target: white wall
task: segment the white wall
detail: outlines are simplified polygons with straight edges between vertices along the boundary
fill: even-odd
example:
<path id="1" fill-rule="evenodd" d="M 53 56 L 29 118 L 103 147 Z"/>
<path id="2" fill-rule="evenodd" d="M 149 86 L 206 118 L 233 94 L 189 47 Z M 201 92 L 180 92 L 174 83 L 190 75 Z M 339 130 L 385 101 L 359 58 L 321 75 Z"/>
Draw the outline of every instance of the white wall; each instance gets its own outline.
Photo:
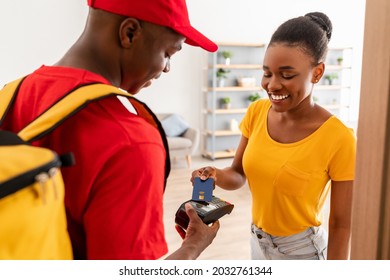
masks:
<path id="1" fill-rule="evenodd" d="M 289 18 L 303 15 L 308 12 L 319 11 L 326 13 L 333 22 L 334 29 L 331 46 L 354 46 L 355 89 L 357 98 L 359 93 L 362 47 L 363 37 L 365 0 L 298 0 L 294 1 L 286 0 L 263 1 L 259 0 L 187 0 L 191 21 L 194 26 L 215 41 L 236 42 L 258 42 L 267 43 L 271 35 L 278 25 Z M 50 65 L 57 61 L 77 38 L 83 29 L 88 8 L 85 0 L 36 0 L 32 1 L 22 0 L 3 1 L 0 5 L 0 33 L 2 37 L 0 45 L 0 85 L 8 81 L 28 73 L 43 64 Z M 183 115 L 192 125 L 199 126 L 201 118 L 202 59 L 205 53 L 202 49 L 185 45 L 182 51 L 172 58 L 170 73 L 161 76 L 159 80 L 155 81 L 153 86 L 144 90 L 138 94 L 138 98 L 144 101 L 156 112 L 176 112 Z M 357 109 L 358 98 L 355 101 Z"/>
<path id="2" fill-rule="evenodd" d="M 87 12 L 86 0 L 68 0 L 64 1 L 56 0 L 2 0 L 0 4 L 0 85 L 18 77 L 27 74 L 43 64 L 51 65 L 60 59 L 65 52 L 78 37 L 83 29 Z"/>

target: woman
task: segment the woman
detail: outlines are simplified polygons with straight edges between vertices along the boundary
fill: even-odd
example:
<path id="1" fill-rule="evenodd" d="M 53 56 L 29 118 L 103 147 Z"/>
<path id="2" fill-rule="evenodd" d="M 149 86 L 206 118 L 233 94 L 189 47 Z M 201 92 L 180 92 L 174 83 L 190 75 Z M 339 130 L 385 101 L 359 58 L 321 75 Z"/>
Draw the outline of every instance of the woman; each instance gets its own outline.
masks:
<path id="1" fill-rule="evenodd" d="M 324 62 L 332 32 L 332 23 L 324 13 L 315 12 L 286 21 L 274 33 L 267 48 L 264 59 L 262 86 L 268 94 L 268 99 L 254 102 L 249 108 L 240 126 L 242 136 L 232 166 L 225 168 L 206 167 L 193 171 L 192 179 L 197 175 L 203 180 L 213 177 L 216 185 L 227 190 L 234 190 L 243 186 L 247 179 L 252 195 L 252 228 L 251 253 L 253 259 L 326 259 L 326 250 L 328 259 L 348 259 L 350 246 L 352 189 L 353 184 L 356 141 L 353 131 L 345 126 L 341 121 L 326 110 L 313 102 L 312 93 L 314 87 L 324 74 L 325 66 Z M 327 233 L 321 226 L 321 215 L 324 202 L 330 192 L 329 239 Z"/>

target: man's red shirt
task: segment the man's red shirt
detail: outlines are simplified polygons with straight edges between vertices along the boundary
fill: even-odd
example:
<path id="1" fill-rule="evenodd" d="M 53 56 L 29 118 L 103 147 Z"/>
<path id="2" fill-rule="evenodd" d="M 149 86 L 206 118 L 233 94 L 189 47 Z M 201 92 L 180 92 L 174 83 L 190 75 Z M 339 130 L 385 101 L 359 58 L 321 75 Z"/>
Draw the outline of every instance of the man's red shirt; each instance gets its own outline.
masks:
<path id="1" fill-rule="evenodd" d="M 164 235 L 163 216 L 163 200 L 165 157 L 166 153 L 158 130 L 139 116 L 128 111 L 117 98 L 113 96 L 89 103 L 86 107 L 68 119 L 52 132 L 34 144 L 52 149 L 59 154 L 73 152 L 76 162 L 75 166 L 62 168 L 65 185 L 65 201 L 68 223 L 68 229 L 72 242 L 75 258 L 80 259 L 157 259 L 167 253 L 167 246 Z M 10 111 L 3 125 L 4 129 L 17 132 L 56 101 L 74 88 L 84 84 L 97 83 L 109 84 L 109 82 L 99 75 L 80 69 L 43 66 L 27 77 L 21 86 L 13 107 Z"/>

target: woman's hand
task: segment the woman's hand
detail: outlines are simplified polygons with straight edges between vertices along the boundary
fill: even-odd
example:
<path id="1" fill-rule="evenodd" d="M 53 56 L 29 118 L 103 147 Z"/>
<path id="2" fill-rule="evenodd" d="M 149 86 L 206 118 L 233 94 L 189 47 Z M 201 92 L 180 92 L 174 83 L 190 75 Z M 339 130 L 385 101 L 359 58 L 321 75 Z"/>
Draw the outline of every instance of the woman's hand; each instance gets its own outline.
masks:
<path id="1" fill-rule="evenodd" d="M 214 180 L 214 187 L 217 179 L 217 173 L 216 168 L 211 166 L 206 166 L 208 167 L 203 167 L 192 172 L 192 176 L 190 180 L 192 183 L 193 186 L 194 184 L 194 178 L 196 177 L 200 177 L 200 179 L 204 181 L 205 180 L 209 178 L 215 179 Z"/>

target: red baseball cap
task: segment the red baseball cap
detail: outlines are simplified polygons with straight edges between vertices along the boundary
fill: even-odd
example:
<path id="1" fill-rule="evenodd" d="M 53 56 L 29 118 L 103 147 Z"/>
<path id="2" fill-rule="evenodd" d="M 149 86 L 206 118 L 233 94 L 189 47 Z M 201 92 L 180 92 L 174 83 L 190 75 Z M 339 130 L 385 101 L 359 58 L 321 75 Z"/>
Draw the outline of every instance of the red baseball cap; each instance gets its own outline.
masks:
<path id="1" fill-rule="evenodd" d="M 200 47 L 210 52 L 214 52 L 218 49 L 217 45 L 193 27 L 191 25 L 185 0 L 88 0 L 88 4 L 90 7 L 125 16 L 132 17 L 159 25 L 166 26 L 172 29 L 186 38 L 185 42 L 191 45 Z"/>

